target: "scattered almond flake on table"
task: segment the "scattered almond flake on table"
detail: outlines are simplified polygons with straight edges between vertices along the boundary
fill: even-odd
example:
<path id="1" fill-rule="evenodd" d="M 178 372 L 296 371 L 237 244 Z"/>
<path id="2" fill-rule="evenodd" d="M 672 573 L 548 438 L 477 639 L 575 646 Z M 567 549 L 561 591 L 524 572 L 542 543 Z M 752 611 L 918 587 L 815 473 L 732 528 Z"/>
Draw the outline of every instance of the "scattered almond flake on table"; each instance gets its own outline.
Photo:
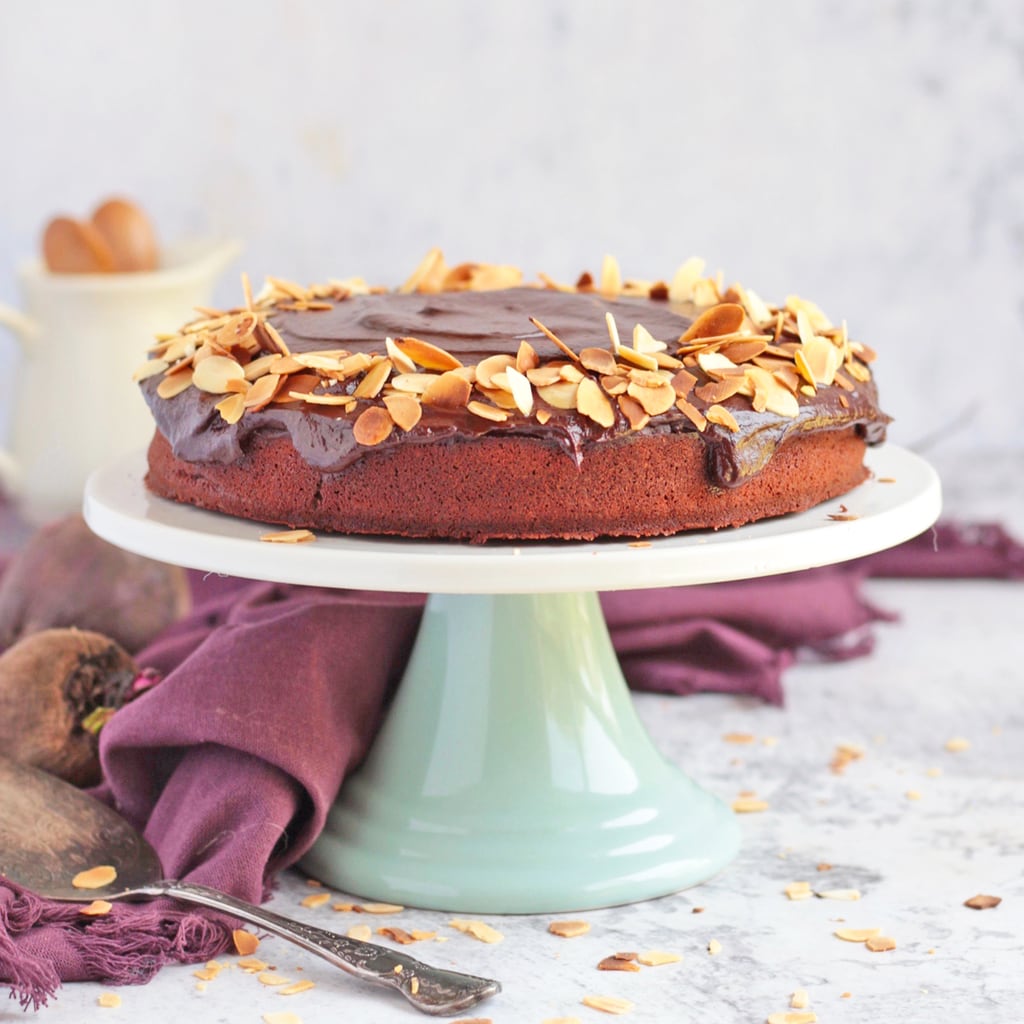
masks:
<path id="1" fill-rule="evenodd" d="M 255 952 L 259 945 L 260 941 L 257 936 L 243 929 L 237 929 L 232 932 L 233 944 L 236 952 L 242 956 L 250 956 Z"/>
<path id="2" fill-rule="evenodd" d="M 881 928 L 851 929 L 843 928 L 835 930 L 834 935 L 839 938 L 845 941 L 857 943 L 862 943 L 881 934 Z"/>
<path id="3" fill-rule="evenodd" d="M 332 899 L 330 892 L 318 892 L 305 897 L 300 901 L 300 905 L 306 908 L 314 909 L 323 906 Z"/>
<path id="4" fill-rule="evenodd" d="M 372 932 L 370 926 L 365 924 L 358 924 L 350 928 L 347 933 L 347 937 L 359 941 L 365 942 L 370 940 L 372 936 Z"/>
<path id="5" fill-rule="evenodd" d="M 263 542 L 292 544 L 313 541 L 316 539 L 315 534 L 307 529 L 298 529 L 262 534 L 258 539 Z"/>
<path id="6" fill-rule="evenodd" d="M 759 799 L 754 796 L 740 796 L 733 800 L 731 805 L 732 809 L 735 813 L 757 813 L 765 811 L 769 809 L 769 803 L 763 799 Z"/>
<path id="7" fill-rule="evenodd" d="M 387 903 L 378 902 L 374 903 L 355 904 L 352 908 L 356 913 L 364 913 L 376 915 L 382 915 L 398 913 L 404 911 L 405 906 Z"/>
<path id="8" fill-rule="evenodd" d="M 970 741 L 963 737 L 952 737 L 944 744 L 947 751 L 956 753 L 965 751 L 969 749 L 971 745 Z"/>
<path id="9" fill-rule="evenodd" d="M 579 920 L 562 920 L 551 922 L 548 927 L 549 933 L 565 938 L 570 938 L 579 936 L 590 932 L 590 925 L 587 921 Z"/>
<path id="10" fill-rule="evenodd" d="M 794 1009 L 802 1010 L 807 1008 L 809 1004 L 809 995 L 806 989 L 798 988 L 792 993 L 790 1001 L 790 1006 Z"/>
<path id="11" fill-rule="evenodd" d="M 846 901 L 856 901 L 861 899 L 861 894 L 859 890 L 855 889 L 835 889 L 827 890 L 815 891 L 814 895 L 818 898 Z"/>
<path id="12" fill-rule="evenodd" d="M 603 971 L 639 972 L 640 968 L 632 958 L 627 958 L 617 954 L 603 958 L 597 965 L 597 969 Z"/>
<path id="13" fill-rule="evenodd" d="M 978 910 L 991 909 L 997 907 L 1002 901 L 1001 897 L 983 894 L 979 894 L 970 898 L 964 902 L 964 906 Z"/>
<path id="14" fill-rule="evenodd" d="M 111 911 L 112 905 L 109 901 L 103 900 L 94 900 L 79 910 L 79 913 L 86 916 L 105 916 Z"/>
<path id="15" fill-rule="evenodd" d="M 317 888 L 323 888 L 323 882 L 317 879 L 313 878 L 306 878 L 305 883 L 308 887 Z"/>
<path id="16" fill-rule="evenodd" d="M 492 1019 L 490 1018 L 461 1018 L 450 1023 L 452 1024 L 493 1024 Z"/>
<path id="17" fill-rule="evenodd" d="M 627 1013 L 633 1009 L 634 1005 L 631 1001 L 620 997 L 596 995 L 587 995 L 582 998 L 583 1005 L 611 1014 L 618 1015 Z"/>
<path id="18" fill-rule="evenodd" d="M 289 996 L 296 995 L 314 988 L 316 983 L 308 979 L 303 979 L 277 989 L 277 993 L 282 996 Z"/>
<path id="19" fill-rule="evenodd" d="M 916 790 L 908 790 L 905 794 L 906 799 L 913 801 L 918 801 L 922 799 L 923 795 L 920 791 Z"/>
<path id="20" fill-rule="evenodd" d="M 261 972 L 257 976 L 257 980 L 262 984 L 269 987 L 273 987 L 290 984 L 292 979 L 278 974 L 273 969 Z"/>
<path id="21" fill-rule="evenodd" d="M 735 744 L 751 744 L 755 742 L 756 738 L 753 734 L 742 732 L 731 732 L 723 735 L 721 739 L 725 742 Z"/>
<path id="22" fill-rule="evenodd" d="M 203 981 L 207 981 L 214 980 L 221 972 L 224 967 L 216 961 L 210 961 L 202 968 L 193 971 L 193 976 Z"/>
<path id="23" fill-rule="evenodd" d="M 263 1024 L 303 1024 L 302 1020 L 298 1015 L 288 1012 L 278 1012 L 263 1014 L 262 1017 Z"/>
<path id="24" fill-rule="evenodd" d="M 818 1018 L 813 1011 L 804 1011 L 798 1012 L 784 1011 L 770 1014 L 767 1018 L 767 1024 L 816 1024 Z"/>
<path id="25" fill-rule="evenodd" d="M 932 778 L 936 778 L 942 776 L 942 769 L 937 767 L 930 767 L 925 773 L 928 777 Z"/>
<path id="26" fill-rule="evenodd" d="M 836 748 L 829 766 L 831 771 L 835 774 L 842 774 L 851 762 L 863 759 L 865 755 L 864 748 L 858 745 L 849 743 L 840 743 Z"/>
<path id="27" fill-rule="evenodd" d="M 122 999 L 119 994 L 111 992 L 103 992 L 97 998 L 97 1005 L 104 1008 L 116 1008 L 122 1006 Z"/>
<path id="28" fill-rule="evenodd" d="M 247 973 L 256 974 L 266 970 L 270 965 L 257 957 L 246 957 L 238 960 L 236 966 Z"/>
<path id="29" fill-rule="evenodd" d="M 722 950 L 722 945 L 717 939 L 711 939 L 708 944 L 707 949 L 709 955 L 714 956 L 718 955 Z"/>
<path id="30" fill-rule="evenodd" d="M 833 865 L 826 862 L 822 862 L 816 865 L 816 870 L 819 872 L 825 872 L 833 870 Z"/>
<path id="31" fill-rule="evenodd" d="M 547 1018 L 542 1021 L 541 1024 L 583 1024 L 578 1017 L 560 1017 L 558 1018 Z"/>
<path id="32" fill-rule="evenodd" d="M 629 548 L 637 549 L 648 548 L 652 547 L 652 543 L 649 541 L 633 541 L 628 544 Z"/>
<path id="33" fill-rule="evenodd" d="M 449 926 L 459 931 L 469 935 L 483 942 L 491 944 L 502 942 L 504 935 L 483 921 L 454 919 L 449 922 Z"/>
<path id="34" fill-rule="evenodd" d="M 868 950 L 875 952 L 882 952 L 894 950 L 897 945 L 894 938 L 882 936 L 872 937 L 867 939 L 865 944 Z"/>
<path id="35" fill-rule="evenodd" d="M 409 932 L 401 928 L 395 927 L 383 927 L 377 929 L 377 934 L 391 939 L 400 944 L 406 945 L 436 937 L 436 932 L 419 931 Z"/>
<path id="36" fill-rule="evenodd" d="M 637 959 L 640 964 L 647 966 L 659 966 L 668 964 L 681 962 L 683 957 L 679 954 L 665 951 L 653 950 L 638 953 Z"/>
<path id="37" fill-rule="evenodd" d="M 789 899 L 794 901 L 807 899 L 811 898 L 813 894 L 810 884 L 805 881 L 796 881 L 785 886 L 784 892 Z"/>

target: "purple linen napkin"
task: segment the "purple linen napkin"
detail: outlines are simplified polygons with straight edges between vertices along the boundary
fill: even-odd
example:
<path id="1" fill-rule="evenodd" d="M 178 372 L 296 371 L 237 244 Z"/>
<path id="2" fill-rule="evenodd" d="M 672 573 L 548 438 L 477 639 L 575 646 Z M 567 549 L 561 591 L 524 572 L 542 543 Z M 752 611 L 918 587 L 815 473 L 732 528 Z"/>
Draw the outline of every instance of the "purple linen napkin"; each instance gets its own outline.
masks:
<path id="1" fill-rule="evenodd" d="M 420 619 L 423 597 L 294 587 L 196 576 L 194 611 L 138 656 L 138 663 L 164 675 L 161 682 L 115 715 L 100 734 L 104 785 L 96 792 L 143 832 L 156 849 L 167 875 L 217 887 L 252 902 L 266 897 L 277 872 L 298 860 L 319 833 L 341 782 L 367 751 L 390 693 L 399 680 Z M 828 658 L 852 657 L 870 650 L 870 624 L 889 617 L 860 596 L 864 575 L 898 568 L 906 575 L 968 574 L 972 562 L 983 575 L 1008 575 L 1005 565 L 1021 566 L 1020 547 L 971 543 L 994 535 L 960 530 L 957 562 L 936 563 L 931 535 L 907 547 L 895 561 L 864 562 L 761 580 L 712 586 L 605 594 L 601 602 L 628 682 L 635 688 L 680 694 L 712 689 L 781 702 L 781 673 L 801 648 Z M 0 882 L 0 976 L 24 1006 L 40 1006 L 64 981 L 88 979 L 113 983 L 145 982 L 166 962 L 202 962 L 229 947 L 231 922 L 166 901 L 116 905 L 107 917 L 83 918 L 75 906 L 53 904 Z"/>

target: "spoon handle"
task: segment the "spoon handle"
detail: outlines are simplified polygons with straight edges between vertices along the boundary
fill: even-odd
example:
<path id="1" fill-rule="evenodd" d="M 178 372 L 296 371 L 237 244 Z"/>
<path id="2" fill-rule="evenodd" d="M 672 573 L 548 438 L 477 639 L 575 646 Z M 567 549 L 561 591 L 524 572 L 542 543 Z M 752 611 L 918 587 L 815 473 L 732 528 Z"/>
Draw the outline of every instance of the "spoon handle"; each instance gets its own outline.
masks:
<path id="1" fill-rule="evenodd" d="M 414 1006 L 426 1014 L 444 1015 L 457 1013 L 500 991 L 502 986 L 497 981 L 432 967 L 413 958 L 372 943 L 359 941 L 326 930 L 301 923 L 204 886 L 174 881 L 165 881 L 133 890 L 138 895 L 157 896 L 162 895 L 215 909 L 263 928 L 319 956 L 348 973 L 369 982 L 396 989 Z"/>

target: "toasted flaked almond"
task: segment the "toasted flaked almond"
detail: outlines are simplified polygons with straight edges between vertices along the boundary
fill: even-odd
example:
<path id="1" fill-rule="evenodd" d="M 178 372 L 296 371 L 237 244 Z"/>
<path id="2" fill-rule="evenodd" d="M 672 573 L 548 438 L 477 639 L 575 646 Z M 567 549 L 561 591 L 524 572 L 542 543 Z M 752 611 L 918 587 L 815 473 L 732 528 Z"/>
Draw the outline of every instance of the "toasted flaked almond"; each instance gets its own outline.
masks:
<path id="1" fill-rule="evenodd" d="M 579 383 L 587 376 L 576 364 L 566 363 L 559 368 L 559 373 L 560 379 L 575 383 Z"/>
<path id="2" fill-rule="evenodd" d="M 832 385 L 835 375 L 842 365 L 842 358 L 840 350 L 828 340 L 819 337 L 815 337 L 804 343 L 801 352 L 814 378 L 814 382 L 819 385 Z"/>
<path id="3" fill-rule="evenodd" d="M 316 892 L 305 897 L 300 901 L 300 905 L 304 907 L 314 909 L 323 906 L 329 902 L 332 898 L 330 892 Z"/>
<path id="4" fill-rule="evenodd" d="M 816 1015 L 813 1011 L 803 1011 L 799 1012 L 785 1011 L 769 1014 L 766 1020 L 768 1024 L 816 1024 L 818 1019 Z"/>
<path id="5" fill-rule="evenodd" d="M 698 431 L 702 432 L 706 429 L 707 423 L 706 417 L 694 406 L 683 397 L 678 397 L 675 403 L 676 408 L 686 416 Z"/>
<path id="6" fill-rule="evenodd" d="M 618 1015 L 627 1013 L 633 1009 L 634 1003 L 629 1000 L 619 997 L 599 995 L 587 995 L 582 998 L 583 1005 L 609 1014 Z"/>
<path id="7" fill-rule="evenodd" d="M 809 1004 L 809 995 L 806 989 L 798 988 L 792 993 L 790 1001 L 790 1006 L 794 1009 L 802 1010 L 807 1008 Z"/>
<path id="8" fill-rule="evenodd" d="M 556 383 L 563 379 L 561 375 L 561 365 L 557 363 L 550 363 L 526 370 L 525 377 L 535 386 L 544 386 Z"/>
<path id="9" fill-rule="evenodd" d="M 739 426 L 735 418 L 729 410 L 722 406 L 716 404 L 711 406 L 706 410 L 705 415 L 708 421 L 725 427 L 732 432 L 739 432 Z"/>
<path id="10" fill-rule="evenodd" d="M 612 347 L 613 354 L 617 354 L 621 346 L 621 342 L 620 337 L 615 319 L 611 311 L 605 312 L 605 319 L 606 327 Z"/>
<path id="11" fill-rule="evenodd" d="M 642 952 L 637 955 L 638 962 L 646 966 L 658 966 L 681 962 L 682 956 L 676 953 L 657 950 L 651 950 Z"/>
<path id="12" fill-rule="evenodd" d="M 378 927 L 377 934 L 385 937 L 404 945 L 411 944 L 417 941 L 411 933 L 397 926 Z"/>
<path id="13" fill-rule="evenodd" d="M 235 360 L 225 356 L 217 355 L 212 355 L 194 364 L 191 383 L 200 390 L 213 394 L 223 394 L 227 392 L 229 382 L 233 380 L 245 380 L 244 368 Z"/>
<path id="14" fill-rule="evenodd" d="M 384 397 L 383 402 L 394 423 L 403 431 L 411 430 L 419 421 L 422 415 L 422 407 L 420 401 L 410 394 L 394 393 Z"/>
<path id="15" fill-rule="evenodd" d="M 898 947 L 894 938 L 882 936 L 868 938 L 865 943 L 868 950 L 874 952 L 881 952 L 890 951 Z"/>
<path id="16" fill-rule="evenodd" d="M 214 406 L 224 421 L 230 424 L 236 423 L 240 420 L 246 409 L 245 400 L 245 395 L 240 393 L 234 393 L 229 395 Z"/>
<path id="17" fill-rule="evenodd" d="M 603 971 L 639 972 L 640 968 L 632 959 L 620 957 L 616 955 L 603 958 L 597 965 L 597 969 Z"/>
<path id="18" fill-rule="evenodd" d="M 268 964 L 260 959 L 255 957 L 245 957 L 236 961 L 236 966 L 245 972 L 250 974 L 262 972 L 268 968 Z"/>
<path id="19" fill-rule="evenodd" d="M 590 925 L 587 921 L 579 920 L 561 920 L 551 922 L 548 927 L 548 931 L 552 934 L 565 938 L 577 937 L 590 932 Z"/>
<path id="20" fill-rule="evenodd" d="M 679 340 L 680 344 L 684 345 L 692 341 L 713 337 L 729 335 L 739 330 L 743 322 L 745 314 L 743 307 L 735 303 L 719 303 L 707 309 L 697 317 Z"/>
<path id="21" fill-rule="evenodd" d="M 356 419 L 353 425 L 353 436 L 358 444 L 366 446 L 374 446 L 383 442 L 393 431 L 394 423 L 387 409 L 375 406 L 371 406 L 363 411 Z"/>
<path id="22" fill-rule="evenodd" d="M 79 913 L 85 916 L 104 916 L 110 913 L 112 905 L 109 901 L 103 900 L 95 900 L 90 903 L 79 910 Z"/>
<path id="23" fill-rule="evenodd" d="M 602 387 L 606 393 L 612 396 L 623 395 L 628 391 L 629 381 L 627 376 L 615 374 L 617 375 L 605 375 L 601 377 L 600 382 Z"/>
<path id="24" fill-rule="evenodd" d="M 428 369 L 443 372 L 459 368 L 463 365 L 457 358 L 447 351 L 432 344 L 413 337 L 403 337 L 394 339 L 394 345 L 402 353 L 418 365 Z"/>
<path id="25" fill-rule="evenodd" d="M 751 796 L 740 796 L 732 801 L 731 808 L 736 813 L 758 813 L 768 810 L 770 805 L 767 801 Z"/>
<path id="26" fill-rule="evenodd" d="M 697 353 L 697 362 L 701 369 L 716 379 L 720 379 L 730 371 L 742 375 L 744 371 L 724 355 L 716 351 L 706 351 Z"/>
<path id="27" fill-rule="evenodd" d="M 676 272 L 669 286 L 668 299 L 676 303 L 693 301 L 696 284 L 703 274 L 705 266 L 705 260 L 694 257 L 686 261 Z"/>
<path id="28" fill-rule="evenodd" d="M 970 749 L 971 744 L 969 740 L 963 737 L 951 737 L 944 745 L 946 750 L 950 752 L 963 752 Z"/>
<path id="29" fill-rule="evenodd" d="M 259 539 L 264 542 L 292 544 L 308 542 L 315 540 L 315 535 L 309 529 L 297 529 L 293 530 L 278 531 L 261 535 Z"/>
<path id="30" fill-rule="evenodd" d="M 476 380 L 481 387 L 488 388 L 493 387 L 491 379 L 493 375 L 503 373 L 510 367 L 516 367 L 516 359 L 509 354 L 505 353 L 487 357 L 479 362 L 476 366 Z"/>
<path id="31" fill-rule="evenodd" d="M 331 351 L 322 350 L 315 352 L 301 353 L 287 357 L 289 361 L 307 369 L 338 372 L 343 373 L 347 371 L 353 373 L 363 371 L 371 365 L 371 357 L 366 353 L 359 353 L 351 354 L 344 350 Z"/>
<path id="32" fill-rule="evenodd" d="M 372 935 L 372 931 L 369 925 L 359 924 L 350 928 L 347 933 L 348 937 L 358 941 L 370 941 Z"/>
<path id="33" fill-rule="evenodd" d="M 658 361 L 653 355 L 635 350 L 635 349 L 625 346 L 620 346 L 616 353 L 617 358 L 621 361 L 638 368 L 654 371 L 658 369 Z"/>
<path id="34" fill-rule="evenodd" d="M 467 406 L 468 411 L 480 418 L 499 423 L 507 421 L 508 416 L 507 412 L 495 406 L 479 401 L 474 400 L 469 402 Z"/>
<path id="35" fill-rule="evenodd" d="M 745 745 L 752 744 L 757 740 L 753 734 L 745 732 L 730 732 L 722 735 L 722 740 L 725 742 L 740 745 Z"/>
<path id="36" fill-rule="evenodd" d="M 111 992 L 103 992 L 98 996 L 96 1001 L 98 1006 L 104 1008 L 119 1008 L 122 1004 L 122 999 L 119 994 Z"/>
<path id="37" fill-rule="evenodd" d="M 157 388 L 157 394 L 161 399 L 168 400 L 182 393 L 192 386 L 192 375 L 187 368 L 178 372 L 166 375 L 160 382 Z"/>
<path id="38" fill-rule="evenodd" d="M 464 408 L 469 401 L 473 386 L 463 377 L 457 373 L 451 371 L 447 371 L 434 378 L 423 392 L 421 398 L 424 404 L 451 410 Z"/>
<path id="39" fill-rule="evenodd" d="M 770 336 L 764 336 L 755 339 L 732 342 L 722 345 L 719 351 L 736 364 L 744 363 L 752 360 L 763 353 L 767 347 Z"/>
<path id="40" fill-rule="evenodd" d="M 385 348 L 388 358 L 390 359 L 395 370 L 400 373 L 416 373 L 416 365 L 408 355 L 401 351 L 395 343 L 393 338 L 385 337 Z"/>
<path id="41" fill-rule="evenodd" d="M 692 390 L 698 378 L 686 369 L 679 369 L 672 377 L 670 382 L 678 398 L 685 398 Z"/>
<path id="42" fill-rule="evenodd" d="M 997 907 L 1002 901 L 1001 897 L 983 894 L 979 894 L 970 898 L 964 902 L 964 906 L 978 910 L 991 909 Z"/>
<path id="43" fill-rule="evenodd" d="M 577 401 L 578 384 L 568 381 L 560 381 L 557 383 L 537 388 L 537 394 L 549 405 L 555 408 L 566 410 L 576 409 Z"/>
<path id="44" fill-rule="evenodd" d="M 374 398 L 379 394 L 391 373 L 393 365 L 389 359 L 381 359 L 370 367 L 353 392 L 353 396 L 357 398 Z"/>
<path id="45" fill-rule="evenodd" d="M 72 879 L 71 883 L 74 888 L 87 890 L 103 888 L 113 883 L 117 877 L 117 869 L 110 865 L 101 865 L 78 872 Z"/>
<path id="46" fill-rule="evenodd" d="M 834 933 L 836 937 L 849 942 L 862 943 L 872 938 L 878 937 L 881 933 L 881 928 L 854 929 L 846 928 L 836 929 Z"/>
<path id="47" fill-rule="evenodd" d="M 634 350 L 643 353 L 654 355 L 666 349 L 668 344 L 653 337 L 653 335 L 643 325 L 638 323 L 634 327 L 632 341 Z"/>
<path id="48" fill-rule="evenodd" d="M 390 903 L 379 902 L 355 904 L 353 908 L 356 912 L 377 915 L 383 915 L 399 913 L 405 910 L 405 906 Z"/>
<path id="49" fill-rule="evenodd" d="M 794 418 L 799 415 L 799 404 L 795 396 L 775 378 L 773 374 L 762 368 L 755 366 L 747 366 L 745 372 L 745 380 L 753 390 L 753 400 L 754 408 L 759 411 L 767 410 L 787 418 Z"/>
<path id="50" fill-rule="evenodd" d="M 145 362 L 135 370 L 132 376 L 133 381 L 139 382 L 148 378 L 164 372 L 168 369 L 170 364 L 166 361 L 162 359 L 150 359 Z"/>
<path id="51" fill-rule="evenodd" d="M 275 1012 L 271 1013 L 266 1013 L 261 1016 L 262 1024 L 303 1024 L 302 1020 L 297 1014 L 286 1012 Z"/>
<path id="52" fill-rule="evenodd" d="M 605 297 L 614 297 L 620 294 L 622 290 L 622 277 L 618 262 L 613 256 L 606 254 L 602 261 L 599 290 Z"/>
<path id="53" fill-rule="evenodd" d="M 269 373 L 259 377 L 244 396 L 243 403 L 245 409 L 256 411 L 263 408 L 272 401 L 276 394 L 283 378 L 276 374 Z"/>
<path id="54" fill-rule="evenodd" d="M 534 317 L 530 317 L 530 322 L 566 355 L 573 361 L 579 361 L 579 356 L 571 349 L 554 333 L 538 320 Z"/>
<path id="55" fill-rule="evenodd" d="M 635 399 L 643 408 L 648 415 L 655 416 L 665 413 L 675 405 L 677 398 L 674 388 L 667 381 L 663 381 L 661 385 L 655 388 L 644 386 L 631 382 L 628 388 L 628 395 Z"/>
<path id="56" fill-rule="evenodd" d="M 315 987 L 315 983 L 308 979 L 303 979 L 298 981 L 288 984 L 277 989 L 277 994 L 283 996 L 290 996 L 299 994 L 310 990 Z"/>
<path id="57" fill-rule="evenodd" d="M 203 967 L 192 972 L 193 976 L 203 981 L 207 981 L 214 980 L 222 972 L 223 966 L 213 961 Z"/>
<path id="58" fill-rule="evenodd" d="M 442 249 L 436 247 L 430 249 L 419 265 L 415 269 L 410 276 L 397 290 L 402 294 L 410 294 L 420 289 L 422 285 L 429 281 L 438 268 L 444 264 Z"/>
<path id="59" fill-rule="evenodd" d="M 693 393 L 695 397 L 704 402 L 713 404 L 722 402 L 736 394 L 744 387 L 744 378 L 732 377 L 717 381 L 713 381 L 695 388 Z"/>
<path id="60" fill-rule="evenodd" d="M 639 402 L 628 394 L 619 394 L 617 398 L 617 403 L 630 425 L 630 430 L 637 431 L 643 429 L 650 420 L 650 416 Z"/>
<path id="61" fill-rule="evenodd" d="M 521 339 L 517 352 L 515 363 L 515 367 L 519 372 L 524 374 L 529 370 L 539 366 L 539 358 L 536 352 L 530 343 Z"/>
<path id="62" fill-rule="evenodd" d="M 305 392 L 293 390 L 288 390 L 288 396 L 309 404 L 349 408 L 357 404 L 355 397 L 347 394 L 323 393 Z"/>
<path id="63" fill-rule="evenodd" d="M 810 884 L 805 881 L 798 881 L 787 884 L 784 889 L 785 893 L 790 900 L 795 901 L 812 898 L 813 893 Z"/>
<path id="64" fill-rule="evenodd" d="M 243 929 L 236 929 L 232 931 L 232 939 L 234 947 L 237 953 L 246 957 L 251 956 L 259 946 L 260 942 L 259 938 L 254 934 Z"/>
<path id="65" fill-rule="evenodd" d="M 391 378 L 390 387 L 395 390 L 411 394 L 422 395 L 431 384 L 440 376 L 434 373 L 411 373 L 409 374 L 399 374 Z"/>
<path id="66" fill-rule="evenodd" d="M 270 970 L 264 971 L 257 975 L 257 981 L 266 986 L 271 987 L 275 987 L 290 984 L 292 980 L 277 973 L 275 969 L 271 968 Z"/>
<path id="67" fill-rule="evenodd" d="M 612 353 L 605 349 L 590 347 L 581 350 L 580 355 L 581 365 L 587 369 L 602 375 L 614 375 L 617 371 L 617 362 Z"/>
<path id="68" fill-rule="evenodd" d="M 483 921 L 454 919 L 449 922 L 450 927 L 469 935 L 484 943 L 493 944 L 503 941 L 504 935 Z"/>
<path id="69" fill-rule="evenodd" d="M 577 409 L 581 415 L 586 416 L 603 427 L 610 428 L 615 424 L 616 415 L 611 403 L 596 381 L 588 377 L 579 382 L 577 394 Z"/>
<path id="70" fill-rule="evenodd" d="M 849 889 L 816 890 L 814 894 L 817 898 L 845 901 L 857 901 L 861 899 L 861 894 L 858 889 Z"/>

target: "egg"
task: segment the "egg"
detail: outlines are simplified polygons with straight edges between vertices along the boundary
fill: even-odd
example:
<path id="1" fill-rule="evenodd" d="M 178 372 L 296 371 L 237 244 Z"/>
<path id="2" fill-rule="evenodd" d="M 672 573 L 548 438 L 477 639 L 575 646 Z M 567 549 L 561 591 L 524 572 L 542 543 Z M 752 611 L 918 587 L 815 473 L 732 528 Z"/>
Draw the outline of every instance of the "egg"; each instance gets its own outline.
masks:
<path id="1" fill-rule="evenodd" d="M 92 215 L 92 224 L 103 238 L 113 255 L 114 270 L 120 272 L 152 271 L 158 267 L 159 251 L 154 230 L 149 220 L 140 208 L 129 201 L 119 198 L 111 198 L 100 205 Z"/>
<path id="2" fill-rule="evenodd" d="M 42 246 L 44 261 L 49 271 L 57 273 L 100 273 L 113 271 L 115 267 L 114 255 L 110 246 L 100 231 L 92 223 L 61 216 L 52 219 L 47 225 L 43 233 Z"/>

